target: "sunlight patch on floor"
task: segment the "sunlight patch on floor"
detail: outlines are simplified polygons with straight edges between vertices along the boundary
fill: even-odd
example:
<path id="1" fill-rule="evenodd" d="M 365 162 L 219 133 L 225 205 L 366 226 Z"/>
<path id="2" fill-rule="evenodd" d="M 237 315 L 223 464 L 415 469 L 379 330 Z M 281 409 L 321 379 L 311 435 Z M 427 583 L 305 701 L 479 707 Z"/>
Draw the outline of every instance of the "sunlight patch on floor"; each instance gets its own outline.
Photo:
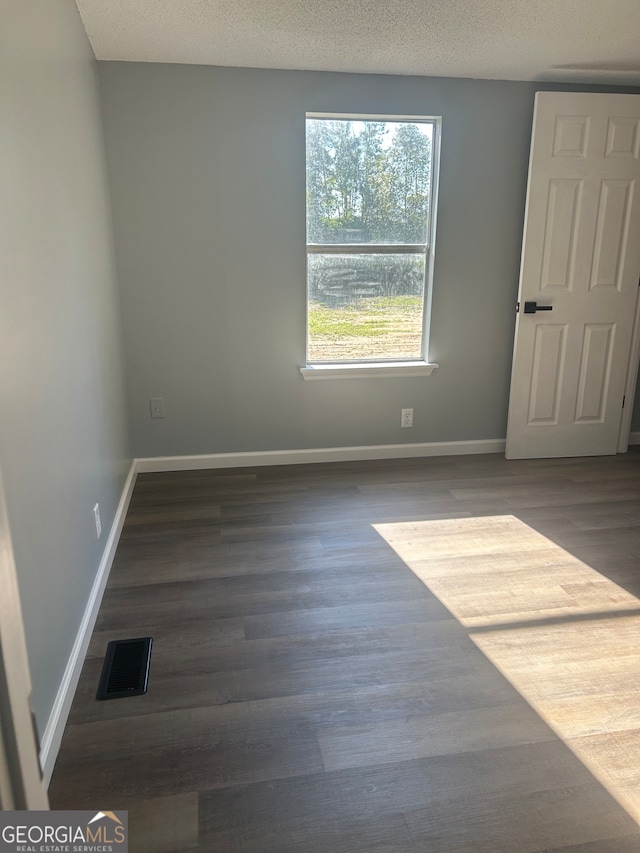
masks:
<path id="1" fill-rule="evenodd" d="M 636 821 L 640 821 L 640 603 L 637 598 L 510 514 L 500 516 L 377 524 L 373 527 L 469 632 L 471 639 Z"/>

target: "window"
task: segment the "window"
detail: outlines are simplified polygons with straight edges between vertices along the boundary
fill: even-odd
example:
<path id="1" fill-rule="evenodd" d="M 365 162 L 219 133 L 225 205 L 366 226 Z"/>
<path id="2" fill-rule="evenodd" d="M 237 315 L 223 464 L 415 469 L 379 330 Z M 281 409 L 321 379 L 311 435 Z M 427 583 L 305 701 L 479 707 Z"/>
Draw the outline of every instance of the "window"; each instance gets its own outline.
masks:
<path id="1" fill-rule="evenodd" d="M 307 337 L 307 364 L 312 367 L 362 367 L 426 364 L 426 341 L 434 231 L 435 189 L 437 180 L 439 120 L 423 118 L 332 116 L 314 114 L 307 116 L 306 129 L 308 322 Z"/>

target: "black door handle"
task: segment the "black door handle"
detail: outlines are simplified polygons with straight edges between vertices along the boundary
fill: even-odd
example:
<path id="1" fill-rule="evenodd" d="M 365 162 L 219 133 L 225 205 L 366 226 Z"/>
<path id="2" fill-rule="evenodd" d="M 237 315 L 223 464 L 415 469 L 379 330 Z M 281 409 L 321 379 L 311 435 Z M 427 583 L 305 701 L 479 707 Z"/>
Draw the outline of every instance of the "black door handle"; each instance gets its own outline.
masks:
<path id="1" fill-rule="evenodd" d="M 535 313 L 538 311 L 552 311 L 554 306 L 540 306 L 534 301 L 525 301 L 524 306 L 524 313 L 527 314 Z"/>

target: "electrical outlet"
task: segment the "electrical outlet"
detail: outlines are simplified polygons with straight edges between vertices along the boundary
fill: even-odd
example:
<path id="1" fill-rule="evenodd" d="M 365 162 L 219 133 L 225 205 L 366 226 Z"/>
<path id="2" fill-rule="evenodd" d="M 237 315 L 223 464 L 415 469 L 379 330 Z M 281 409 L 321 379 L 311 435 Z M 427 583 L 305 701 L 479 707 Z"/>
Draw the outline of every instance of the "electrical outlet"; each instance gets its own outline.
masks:
<path id="1" fill-rule="evenodd" d="M 94 519 L 96 532 L 96 536 L 99 540 L 102 530 L 101 524 L 99 504 L 97 502 L 93 509 Z"/>
<path id="2" fill-rule="evenodd" d="M 150 398 L 149 402 L 150 404 L 150 414 L 151 418 L 164 418 L 164 400 L 161 396 L 156 398 Z"/>
<path id="3" fill-rule="evenodd" d="M 413 408 L 401 409 L 401 428 L 413 428 L 413 415 L 414 411 Z"/>

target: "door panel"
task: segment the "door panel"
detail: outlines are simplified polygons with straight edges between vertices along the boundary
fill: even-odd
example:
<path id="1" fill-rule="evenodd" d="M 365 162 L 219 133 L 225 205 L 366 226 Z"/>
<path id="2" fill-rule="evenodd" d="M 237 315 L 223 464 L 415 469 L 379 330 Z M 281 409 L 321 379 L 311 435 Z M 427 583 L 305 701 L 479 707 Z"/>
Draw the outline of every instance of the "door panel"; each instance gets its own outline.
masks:
<path id="1" fill-rule="evenodd" d="M 590 121 L 589 116 L 563 115 L 556 115 L 554 132 L 553 157 L 585 157 L 587 148 Z"/>
<path id="2" fill-rule="evenodd" d="M 517 315 L 507 437 L 507 457 L 517 458 L 612 454 L 616 453 L 640 272 L 640 198 L 635 186 L 640 175 L 640 96 L 578 93 L 537 93 L 535 107 L 519 293 L 520 307 L 527 301 L 551 308 L 553 313 L 525 313 L 521 309 Z"/>
<path id="3" fill-rule="evenodd" d="M 562 179 L 550 180 L 548 198 L 546 227 L 544 236 L 543 261 L 541 291 L 551 288 L 572 289 L 575 266 L 575 257 L 582 196 L 582 181 Z"/>
<path id="4" fill-rule="evenodd" d="M 630 116 L 609 117 L 607 138 L 606 157 L 614 157 L 639 160 L 640 156 L 640 121 Z"/>
<path id="5" fill-rule="evenodd" d="M 608 396 L 608 387 L 610 376 L 611 357 L 615 335 L 615 326 L 610 324 L 587 324 L 585 328 L 578 391 L 575 422 L 583 422 L 602 423 L 604 419 L 604 403 Z"/>
<path id="6" fill-rule="evenodd" d="M 558 424 L 559 408 L 566 344 L 566 326 L 546 324 L 535 326 L 535 334 L 533 368 L 529 406 L 528 424 Z"/>
<path id="7" fill-rule="evenodd" d="M 621 289 L 621 274 L 624 268 L 624 261 L 629 233 L 630 217 L 635 188 L 635 180 L 604 180 L 601 185 L 601 189 L 594 248 L 594 258 L 592 269 L 591 289 L 604 286 L 615 287 L 619 292 Z"/>

